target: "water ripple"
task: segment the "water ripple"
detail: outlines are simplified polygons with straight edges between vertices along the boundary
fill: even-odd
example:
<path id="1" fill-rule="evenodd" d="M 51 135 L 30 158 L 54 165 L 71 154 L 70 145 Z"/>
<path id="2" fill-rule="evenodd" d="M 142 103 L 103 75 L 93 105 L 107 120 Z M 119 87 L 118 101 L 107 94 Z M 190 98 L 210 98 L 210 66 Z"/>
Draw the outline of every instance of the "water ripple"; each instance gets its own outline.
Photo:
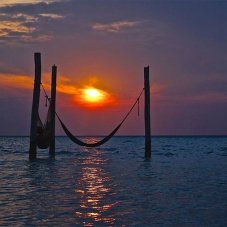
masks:
<path id="1" fill-rule="evenodd" d="M 130 226 L 226 226 L 227 222 L 227 197 L 226 193 L 227 183 L 227 171 L 226 160 L 227 142 L 225 138 L 209 137 L 196 138 L 192 137 L 159 137 L 152 139 L 152 156 L 151 161 L 144 161 L 144 141 L 142 137 L 115 137 L 107 144 L 97 149 L 78 147 L 71 143 L 67 138 L 59 137 L 56 142 L 56 159 L 49 159 L 47 150 L 38 153 L 39 159 L 33 162 L 28 162 L 28 137 L 1 137 L 0 142 L 0 226 Z"/>

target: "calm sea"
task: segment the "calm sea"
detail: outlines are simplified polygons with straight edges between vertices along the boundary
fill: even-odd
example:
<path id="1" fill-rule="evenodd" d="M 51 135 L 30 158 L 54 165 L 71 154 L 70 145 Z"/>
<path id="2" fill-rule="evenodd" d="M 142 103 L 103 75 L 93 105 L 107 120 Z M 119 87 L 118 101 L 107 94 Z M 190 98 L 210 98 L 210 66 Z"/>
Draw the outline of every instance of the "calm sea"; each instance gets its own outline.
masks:
<path id="1" fill-rule="evenodd" d="M 90 148 L 82 148 L 73 144 L 65 137 L 56 137 L 56 160 L 49 159 L 47 150 L 39 150 L 37 161 L 28 162 L 28 151 L 29 137 L 0 137 L 0 226 L 142 226 L 227 226 L 227 137 L 152 137 L 152 158 L 150 162 L 144 160 L 144 137 L 115 137 L 109 142 L 98 149 Z M 93 138 L 83 138 L 88 141 Z"/>

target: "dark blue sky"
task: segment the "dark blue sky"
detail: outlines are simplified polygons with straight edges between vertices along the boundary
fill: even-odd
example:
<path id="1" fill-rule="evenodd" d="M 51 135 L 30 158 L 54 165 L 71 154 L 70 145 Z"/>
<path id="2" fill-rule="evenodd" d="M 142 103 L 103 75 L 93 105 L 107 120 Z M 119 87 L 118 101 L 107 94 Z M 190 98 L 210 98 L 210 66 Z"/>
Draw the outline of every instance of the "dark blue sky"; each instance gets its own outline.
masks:
<path id="1" fill-rule="evenodd" d="M 51 66 L 56 63 L 59 69 L 58 80 L 58 99 L 57 103 L 58 111 L 73 131 L 78 134 L 107 134 L 121 119 L 143 86 L 143 67 L 149 64 L 151 68 L 151 100 L 152 134 L 173 135 L 227 134 L 227 37 L 227 1 L 151 1 L 139 0 L 103 1 L 99 0 L 87 1 L 48 1 L 48 4 L 41 1 L 23 0 L 15 1 L 6 1 L 2 0 L 0 4 L 0 115 L 1 122 L 0 135 L 29 135 L 32 92 L 32 83 L 34 72 L 33 53 L 37 51 L 42 52 L 43 74 L 43 82 L 48 84 Z M 108 92 L 115 101 L 112 105 L 108 105 L 91 109 L 78 103 L 80 89 L 88 84 Z M 143 117 L 137 118 L 135 111 L 118 134 L 143 134 Z M 45 116 L 45 110 L 43 100 L 41 100 L 41 115 Z M 62 134 L 61 129 L 57 127 L 58 134 Z M 10 2 L 18 4 L 7 5 Z"/>

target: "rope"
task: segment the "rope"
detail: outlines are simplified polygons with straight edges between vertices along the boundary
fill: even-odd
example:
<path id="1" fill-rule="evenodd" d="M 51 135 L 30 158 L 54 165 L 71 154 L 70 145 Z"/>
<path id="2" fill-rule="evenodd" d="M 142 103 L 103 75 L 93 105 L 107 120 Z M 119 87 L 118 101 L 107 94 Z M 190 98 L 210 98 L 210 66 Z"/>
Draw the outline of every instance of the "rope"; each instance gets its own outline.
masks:
<path id="1" fill-rule="evenodd" d="M 73 135 L 67 128 L 62 121 L 59 116 L 55 111 L 55 113 L 64 131 L 69 138 L 70 139 L 75 143 L 81 146 L 92 147 L 96 147 L 101 145 L 105 143 L 115 135 L 115 134 L 119 129 L 124 122 L 132 111 L 135 106 L 140 98 L 144 90 L 143 88 L 140 94 L 136 100 L 136 101 L 126 115 L 117 127 L 108 135 L 101 140 L 97 142 L 93 143 L 86 143 L 82 141 Z"/>
<path id="2" fill-rule="evenodd" d="M 123 119 L 121 123 L 119 124 L 123 124 L 124 122 L 132 111 L 135 106 L 138 102 L 138 101 L 140 98 L 144 90 L 144 88 L 143 88 L 135 102 L 129 111 Z"/>
<path id="3" fill-rule="evenodd" d="M 77 138 L 69 131 L 60 118 L 56 111 L 55 110 L 55 115 L 56 115 L 64 131 L 69 138 L 75 143 L 81 146 L 94 147 L 100 146 L 101 145 L 105 143 L 111 138 L 114 136 L 114 135 L 125 121 L 128 117 L 136 105 L 137 103 L 138 105 L 138 117 L 139 115 L 139 102 L 140 98 L 144 91 L 144 88 L 143 88 L 136 100 L 121 122 L 120 123 L 109 135 L 105 137 L 101 140 L 95 143 L 86 143 L 82 141 Z M 50 99 L 48 96 L 44 87 L 42 83 L 41 84 L 42 88 L 44 92 L 47 101 L 48 100 L 50 103 Z"/>
<path id="4" fill-rule="evenodd" d="M 124 122 L 130 114 L 135 106 L 139 100 L 144 90 L 144 88 L 143 88 L 138 97 L 136 100 L 136 101 L 132 106 L 128 112 L 120 123 L 119 125 L 123 124 Z M 55 114 L 60 122 L 62 122 L 58 114 L 57 113 L 56 111 Z"/>
<path id="5" fill-rule="evenodd" d="M 140 104 L 139 99 L 137 99 L 138 107 L 138 117 L 140 114 Z"/>
<path id="6" fill-rule="evenodd" d="M 40 83 L 45 95 L 46 100 L 45 105 L 47 108 L 47 102 L 50 102 L 50 100 L 49 96 L 48 96 L 46 91 L 42 83 Z"/>

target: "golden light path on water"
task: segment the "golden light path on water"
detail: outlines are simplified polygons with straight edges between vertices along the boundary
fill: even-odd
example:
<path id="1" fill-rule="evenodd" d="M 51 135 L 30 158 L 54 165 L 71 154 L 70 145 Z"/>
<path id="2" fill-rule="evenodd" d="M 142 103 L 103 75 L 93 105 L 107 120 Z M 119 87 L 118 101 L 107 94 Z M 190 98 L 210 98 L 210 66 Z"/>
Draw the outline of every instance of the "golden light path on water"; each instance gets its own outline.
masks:
<path id="1" fill-rule="evenodd" d="M 112 196 L 115 194 L 111 177 L 107 173 L 102 166 L 106 161 L 101 155 L 97 156 L 92 154 L 82 161 L 82 167 L 80 171 L 80 177 L 76 183 L 76 187 L 75 192 L 77 197 L 79 201 L 79 209 L 75 211 L 76 217 L 80 219 L 81 223 L 85 226 L 92 226 L 96 223 L 101 223 L 110 226 L 114 225 L 115 221 L 114 217 L 110 215 L 111 211 L 117 204 L 117 202 L 113 202 Z M 87 152 L 91 152 L 88 148 Z M 97 149 L 95 152 L 99 152 Z"/>

